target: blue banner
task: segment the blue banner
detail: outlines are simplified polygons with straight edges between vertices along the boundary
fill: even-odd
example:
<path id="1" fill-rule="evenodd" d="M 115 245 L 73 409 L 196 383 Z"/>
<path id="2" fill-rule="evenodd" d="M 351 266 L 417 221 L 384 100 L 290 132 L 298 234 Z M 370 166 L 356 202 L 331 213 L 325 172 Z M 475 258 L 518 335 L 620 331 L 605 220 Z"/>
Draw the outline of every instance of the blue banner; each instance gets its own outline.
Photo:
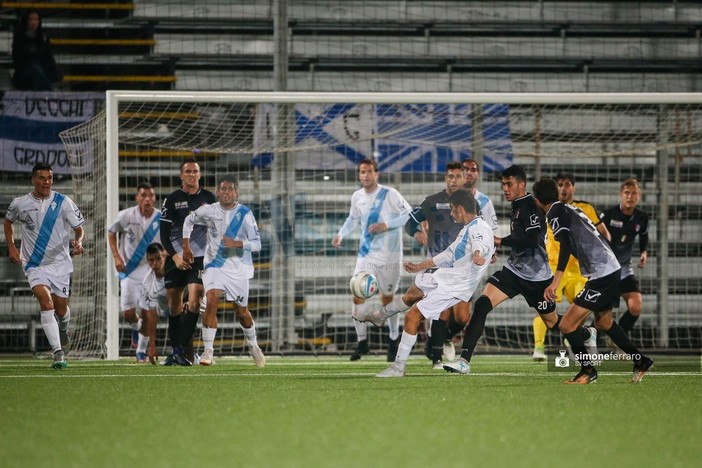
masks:
<path id="1" fill-rule="evenodd" d="M 73 93 L 8 91 L 2 94 L 0 101 L 0 171 L 29 172 L 36 163 L 43 162 L 50 164 L 55 174 L 71 174 L 67 154 L 58 134 L 62 131 L 73 127 L 90 119 L 104 107 L 105 98 L 103 93 Z"/>

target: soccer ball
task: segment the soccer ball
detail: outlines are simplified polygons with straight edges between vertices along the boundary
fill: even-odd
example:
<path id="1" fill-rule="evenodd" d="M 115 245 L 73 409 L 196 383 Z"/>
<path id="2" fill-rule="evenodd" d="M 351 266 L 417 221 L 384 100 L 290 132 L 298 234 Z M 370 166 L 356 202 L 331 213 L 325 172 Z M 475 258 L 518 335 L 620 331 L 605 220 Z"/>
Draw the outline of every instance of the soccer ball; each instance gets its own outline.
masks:
<path id="1" fill-rule="evenodd" d="M 371 273 L 365 272 L 359 272 L 354 274 L 350 280 L 349 286 L 352 294 L 359 299 L 368 299 L 377 293 L 379 289 L 377 279 Z"/>

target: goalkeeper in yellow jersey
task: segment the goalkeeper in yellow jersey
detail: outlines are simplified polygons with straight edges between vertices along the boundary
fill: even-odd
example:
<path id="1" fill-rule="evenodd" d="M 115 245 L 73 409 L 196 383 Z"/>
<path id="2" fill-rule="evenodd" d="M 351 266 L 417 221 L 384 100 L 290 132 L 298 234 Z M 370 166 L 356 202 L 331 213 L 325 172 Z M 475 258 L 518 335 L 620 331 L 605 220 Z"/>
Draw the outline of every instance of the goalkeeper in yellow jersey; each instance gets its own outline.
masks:
<path id="1" fill-rule="evenodd" d="M 576 188 L 575 178 L 573 174 L 568 172 L 559 172 L 555 178 L 559 193 L 559 201 L 579 208 L 592 222 L 603 237 L 611 242 L 611 237 L 605 225 L 600 219 L 596 210 L 589 202 L 574 199 Z M 580 273 L 579 265 L 577 259 L 571 256 L 564 273 L 557 292 L 556 301 L 560 303 L 564 294 L 569 303 L 572 303 L 587 281 Z M 546 359 L 545 348 L 545 340 L 547 327 L 538 314 L 533 321 L 534 344 L 533 359 L 537 361 L 542 361 Z M 546 247 L 551 268 L 555 274 L 558 261 L 559 251 L 559 243 L 555 241 L 552 229 L 548 225 Z"/>

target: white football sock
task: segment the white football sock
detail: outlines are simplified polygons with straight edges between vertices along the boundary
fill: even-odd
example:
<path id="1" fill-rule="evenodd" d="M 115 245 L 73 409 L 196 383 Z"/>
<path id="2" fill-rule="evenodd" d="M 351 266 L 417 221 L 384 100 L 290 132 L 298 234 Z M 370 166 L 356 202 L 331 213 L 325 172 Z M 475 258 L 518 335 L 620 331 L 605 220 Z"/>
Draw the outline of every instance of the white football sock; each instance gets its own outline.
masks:
<path id="1" fill-rule="evenodd" d="M 403 331 L 395 361 L 396 366 L 401 369 L 405 369 L 406 362 L 411 352 L 411 351 L 417 340 L 417 335 L 411 335 L 404 331 Z"/>
<path id="2" fill-rule="evenodd" d="M 51 347 L 54 352 L 61 350 L 59 330 L 58 323 L 54 315 L 55 310 L 41 311 L 40 318 L 42 327 Z"/>
<path id="3" fill-rule="evenodd" d="M 367 322 L 359 322 L 355 320 L 353 320 L 354 327 L 356 331 L 357 337 L 357 341 L 367 340 L 367 331 L 368 327 Z"/>
<path id="4" fill-rule="evenodd" d="M 406 305 L 402 299 L 402 295 L 398 295 L 388 304 L 381 309 L 381 311 L 387 319 L 399 313 L 409 310 L 411 306 Z"/>
<path id="5" fill-rule="evenodd" d="M 361 341 L 367 339 L 367 331 L 368 327 L 366 322 L 360 322 L 353 320 L 354 327 L 356 331 L 357 335 L 357 341 Z M 352 303 L 352 307 L 354 312 L 364 314 L 366 311 L 367 307 L 366 303 L 358 304 Z"/>
<path id="6" fill-rule="evenodd" d="M 213 349 L 213 343 L 217 332 L 217 328 L 211 328 L 203 326 L 201 331 L 204 348 L 205 350 L 209 349 Z M 247 329 L 244 329 L 245 334 Z"/>
<path id="7" fill-rule="evenodd" d="M 68 328 L 70 321 L 70 307 L 67 306 L 66 311 L 66 312 L 63 317 L 59 317 L 59 316 L 55 314 L 58 322 L 59 329 L 62 330 L 66 331 Z"/>
<path id="8" fill-rule="evenodd" d="M 258 346 L 257 343 L 257 339 L 256 334 L 255 325 L 253 322 L 251 328 L 244 328 L 244 327 L 240 325 L 244 333 L 249 346 L 254 347 Z"/>
<path id="9" fill-rule="evenodd" d="M 389 329 L 389 338 L 394 341 L 398 339 L 399 333 L 400 315 L 394 315 L 387 320 L 387 325 Z"/>
<path id="10" fill-rule="evenodd" d="M 140 333 L 139 334 L 138 343 L 136 351 L 136 353 L 141 353 L 146 354 L 147 349 L 150 338 Z"/>

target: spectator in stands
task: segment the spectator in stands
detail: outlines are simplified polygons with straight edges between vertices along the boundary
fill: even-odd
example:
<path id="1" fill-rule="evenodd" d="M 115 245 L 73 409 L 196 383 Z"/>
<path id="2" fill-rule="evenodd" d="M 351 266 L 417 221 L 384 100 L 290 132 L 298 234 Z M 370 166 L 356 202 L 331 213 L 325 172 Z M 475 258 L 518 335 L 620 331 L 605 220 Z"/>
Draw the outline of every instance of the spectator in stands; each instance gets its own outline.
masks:
<path id="1" fill-rule="evenodd" d="M 648 217 L 645 212 L 637 208 L 641 195 L 640 183 L 635 179 L 631 177 L 623 182 L 620 189 L 620 203 L 604 211 L 601 216 L 602 221 L 608 228 L 611 233 L 611 246 L 621 266 L 621 278 L 620 291 L 621 297 L 626 301 L 627 311 L 619 318 L 619 324 L 624 331 L 629 333 L 640 316 L 642 308 L 642 296 L 639 282 L 635 276 L 632 261 L 635 239 L 638 234 L 639 240 L 639 257 L 638 268 L 642 268 L 647 264 L 648 232 Z"/>
<path id="2" fill-rule="evenodd" d="M 254 215 L 248 207 L 239 203 L 238 181 L 233 177 L 223 177 L 217 189 L 218 203 L 202 206 L 187 216 L 183 224 L 183 260 L 188 263 L 194 262 L 193 252 L 190 247 L 190 238 L 196 225 L 207 228 L 207 244 L 204 254 L 204 269 L 202 276 L 206 298 L 206 306 L 202 321 L 202 337 L 204 345 L 204 351 L 199 363 L 206 366 L 214 364 L 213 353 L 213 344 L 218 326 L 217 315 L 221 296 L 226 293 L 226 299 L 233 302 L 233 306 L 244 334 L 251 355 L 257 367 L 265 367 L 265 358 L 257 342 L 255 324 L 248 308 L 249 282 L 255 272 L 251 253 L 260 251 L 261 243 L 259 231 Z"/>
<path id="3" fill-rule="evenodd" d="M 557 184 L 560 202 L 574 206 L 584 213 L 590 220 L 599 232 L 608 242 L 611 238 L 605 225 L 600 219 L 594 206 L 586 201 L 574 199 L 576 184 L 574 175 L 569 172 L 559 172 L 555 178 Z M 581 275 L 578 262 L 575 257 L 571 257 L 567 265 L 560 285 L 556 292 L 556 302 L 560 303 L 564 295 L 571 305 L 577 295 L 588 280 Z M 547 327 L 538 314 L 533 320 L 534 348 L 532 357 L 536 361 L 544 361 L 547 357 L 545 353 L 545 343 Z M 552 229 L 548 225 L 546 246 L 551 270 L 555 273 L 558 262 L 559 250 L 559 244 L 554 238 Z"/>
<path id="4" fill-rule="evenodd" d="M 586 350 L 585 342 L 590 338 L 590 334 L 580 325 L 592 311 L 597 329 L 604 332 L 634 361 L 633 374 L 631 382 L 638 383 L 653 364 L 652 360 L 642 354 L 631 342 L 622 328 L 612 320 L 612 306 L 619 296 L 621 267 L 611 247 L 590 221 L 575 207 L 558 201 L 558 187 L 553 179 L 544 178 L 533 185 L 533 192 L 537 205 L 546 212 L 547 221 L 553 231 L 554 237 L 559 244 L 559 253 L 557 269 L 551 283 L 544 291 L 544 300 L 549 301 L 555 300 L 565 268 L 571 255 L 579 260 L 580 273 L 588 279 L 581 293 L 577 296 L 567 310 L 560 323 L 560 329 L 570 343 L 576 358 L 582 368 L 575 377 L 564 382 L 568 384 L 588 384 L 597 380 L 597 372 L 592 358 Z"/>
<path id="5" fill-rule="evenodd" d="M 65 350 L 69 343 L 68 329 L 70 318 L 69 300 L 71 274 L 73 270 L 72 255 L 78 255 L 83 253 L 82 241 L 84 234 L 83 226 L 84 220 L 80 210 L 70 198 L 52 190 L 53 182 L 53 172 L 51 166 L 45 163 L 38 163 L 33 167 L 31 181 L 35 189 L 28 194 L 14 199 L 9 206 L 4 222 L 4 231 L 8 246 L 10 260 L 16 264 L 21 264 L 33 293 L 39 303 L 41 324 L 53 352 L 53 369 L 62 369 L 68 367 L 65 357 Z M 19 222 L 22 226 L 21 234 L 22 238 L 20 251 L 14 245 L 14 222 Z M 68 237 L 73 230 L 73 241 Z"/>
<path id="6" fill-rule="evenodd" d="M 43 30 L 39 13 L 34 9 L 23 15 L 14 34 L 12 48 L 13 65 L 15 70 L 12 80 L 15 87 L 21 90 L 42 91 L 53 91 L 53 84 L 61 81 L 63 76 L 56 63 L 51 50 L 50 41 Z"/>
<path id="7" fill-rule="evenodd" d="M 137 205 L 120 211 L 115 220 L 108 229 L 108 243 L 112 253 L 116 270 L 120 281 L 120 307 L 125 319 L 133 327 L 132 346 L 136 347 L 136 358 L 139 363 L 147 362 L 146 348 L 148 344 L 148 338 L 142 330 L 143 323 L 137 312 L 139 292 L 145 276 L 149 270 L 146 260 L 147 247 L 153 243 L 160 241 L 160 213 L 155 208 L 156 195 L 152 186 L 147 182 L 143 182 L 138 185 L 135 198 Z M 120 237 L 118 247 L 118 234 Z"/>
<path id="8" fill-rule="evenodd" d="M 399 285 L 400 269 L 402 265 L 402 228 L 409 218 L 411 207 L 396 189 L 379 184 L 379 172 L 377 163 L 370 159 L 364 159 L 357 166 L 359 181 L 363 187 L 352 194 L 349 214 L 341 228 L 332 240 L 332 246 L 337 248 L 341 246 L 343 239 L 352 233 L 357 225 L 361 224 L 361 239 L 354 274 L 363 271 L 373 274 L 379 283 L 381 304 L 384 306 L 392 302 L 395 291 Z M 350 357 L 350 361 L 356 361 L 369 352 L 367 337 L 367 324 L 354 320 L 357 337 L 357 347 Z M 388 320 L 389 334 L 387 360 L 392 363 L 395 359 L 400 338 L 399 333 L 399 315 Z M 352 313 L 365 313 L 365 300 L 353 296 L 353 306 Z"/>
<path id="9" fill-rule="evenodd" d="M 166 265 L 165 285 L 167 290 L 170 311 L 168 331 L 173 351 L 163 364 L 191 366 L 195 356 L 185 355 L 186 348 L 190 344 L 197 325 L 204 291 L 202 279 L 203 261 L 207 240 L 207 227 L 197 225 L 190 236 L 190 247 L 193 253 L 193 260 L 189 262 L 184 260 L 182 247 L 183 233 L 183 222 L 188 215 L 203 205 L 215 203 L 216 199 L 213 193 L 200 187 L 201 170 L 199 165 L 195 159 L 188 159 L 181 164 L 180 169 L 181 187 L 173 192 L 164 200 L 160 221 L 161 241 L 169 256 Z M 187 304 L 183 305 L 183 293 L 186 286 L 188 297 Z"/>

